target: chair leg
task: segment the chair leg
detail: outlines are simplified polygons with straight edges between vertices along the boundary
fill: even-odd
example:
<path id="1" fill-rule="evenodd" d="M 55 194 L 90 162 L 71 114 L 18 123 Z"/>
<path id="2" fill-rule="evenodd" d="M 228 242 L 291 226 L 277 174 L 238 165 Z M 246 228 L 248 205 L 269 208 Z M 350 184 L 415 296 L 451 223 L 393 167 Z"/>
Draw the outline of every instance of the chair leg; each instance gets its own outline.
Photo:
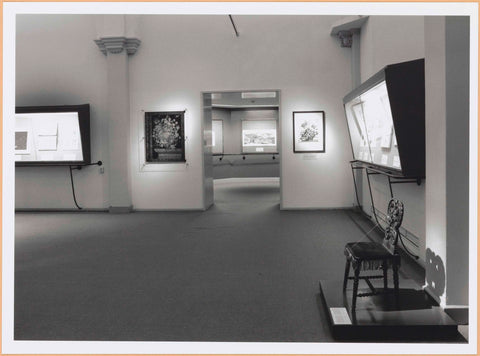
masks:
<path id="1" fill-rule="evenodd" d="M 387 281 L 388 275 L 388 265 L 387 261 L 384 260 L 382 264 L 383 274 L 383 282 L 385 291 L 387 288 L 388 290 L 388 279 Z"/>
<path id="2" fill-rule="evenodd" d="M 347 257 L 346 261 L 345 270 L 343 285 L 343 291 L 345 291 L 347 286 L 349 273 L 350 267 L 350 261 Z"/>
<path id="3" fill-rule="evenodd" d="M 394 284 L 395 294 L 398 295 L 399 289 L 399 283 L 398 270 L 399 268 L 397 263 L 393 263 L 393 270 Z"/>
<path id="4" fill-rule="evenodd" d="M 356 302 L 358 291 L 359 282 L 360 268 L 360 264 L 354 267 L 354 282 L 353 286 L 352 305 L 352 314 L 355 310 L 356 306 Z"/>

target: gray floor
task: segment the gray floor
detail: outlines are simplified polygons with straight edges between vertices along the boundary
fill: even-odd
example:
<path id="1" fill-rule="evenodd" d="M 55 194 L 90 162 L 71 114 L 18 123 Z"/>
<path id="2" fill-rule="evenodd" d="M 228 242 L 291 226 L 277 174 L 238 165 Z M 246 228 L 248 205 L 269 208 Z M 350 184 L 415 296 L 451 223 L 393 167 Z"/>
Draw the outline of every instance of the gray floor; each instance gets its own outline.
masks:
<path id="1" fill-rule="evenodd" d="M 203 341 L 276 341 L 333 342 L 319 296 L 318 280 L 343 278 L 344 261 L 343 248 L 346 242 L 359 240 L 370 225 L 365 219 L 351 211 L 340 210 L 308 211 L 279 211 L 279 185 L 247 186 L 233 186 L 223 185 L 216 188 L 216 205 L 206 212 L 149 212 L 115 215 L 104 213 L 16 213 L 15 298 L 15 338 L 20 340 L 126 340 Z"/>

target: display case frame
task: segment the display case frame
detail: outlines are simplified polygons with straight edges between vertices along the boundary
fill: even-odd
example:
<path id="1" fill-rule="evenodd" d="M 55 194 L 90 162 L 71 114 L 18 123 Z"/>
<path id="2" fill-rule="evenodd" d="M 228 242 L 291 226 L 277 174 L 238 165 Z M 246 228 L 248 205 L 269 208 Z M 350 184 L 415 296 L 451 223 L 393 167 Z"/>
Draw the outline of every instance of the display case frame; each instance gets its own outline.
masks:
<path id="1" fill-rule="evenodd" d="M 392 172 L 404 177 L 425 177 L 425 89 L 424 58 L 411 61 L 388 65 L 345 96 L 343 100 L 353 157 L 355 161 L 375 167 L 386 172 Z M 386 85 L 394 129 L 392 140 L 396 138 L 399 158 L 401 163 L 399 168 L 384 165 L 355 157 L 355 151 L 346 110 L 346 105 L 384 81 Z"/>
<path id="2" fill-rule="evenodd" d="M 83 104 L 81 105 L 72 105 L 50 106 L 17 106 L 15 109 L 15 114 L 30 114 L 47 113 L 78 112 L 78 121 L 79 125 L 83 159 L 81 161 L 77 160 L 73 161 L 15 161 L 15 167 L 38 166 L 83 166 L 91 164 L 91 154 L 90 131 L 90 104 Z"/>

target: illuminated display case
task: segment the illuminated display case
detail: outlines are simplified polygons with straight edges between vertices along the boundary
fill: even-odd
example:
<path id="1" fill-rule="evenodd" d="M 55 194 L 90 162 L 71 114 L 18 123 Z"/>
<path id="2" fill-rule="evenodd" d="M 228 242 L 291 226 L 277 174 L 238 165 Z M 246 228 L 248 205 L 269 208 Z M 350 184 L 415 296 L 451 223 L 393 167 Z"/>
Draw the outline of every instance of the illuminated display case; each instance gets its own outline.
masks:
<path id="1" fill-rule="evenodd" d="M 387 66 L 344 97 L 343 101 L 351 142 L 354 160 L 406 177 L 425 177 L 425 95 L 424 72 L 424 60 L 420 59 Z"/>
<path id="2" fill-rule="evenodd" d="M 15 120 L 15 166 L 41 166 L 56 165 L 79 166 L 91 163 L 90 150 L 90 113 L 89 104 L 70 106 L 46 106 L 16 107 Z"/>

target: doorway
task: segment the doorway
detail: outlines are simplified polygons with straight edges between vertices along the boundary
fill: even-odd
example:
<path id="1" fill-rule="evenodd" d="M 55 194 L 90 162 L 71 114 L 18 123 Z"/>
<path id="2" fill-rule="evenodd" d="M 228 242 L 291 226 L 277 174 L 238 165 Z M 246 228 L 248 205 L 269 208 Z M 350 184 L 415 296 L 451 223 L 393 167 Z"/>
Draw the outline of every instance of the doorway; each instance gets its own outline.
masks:
<path id="1" fill-rule="evenodd" d="M 204 162 L 205 184 L 211 186 L 204 190 L 208 196 L 206 200 L 216 204 L 242 202 L 246 204 L 259 203 L 278 205 L 280 201 L 280 172 L 281 160 L 280 149 L 281 145 L 280 128 L 280 90 L 244 90 L 242 91 L 216 91 L 203 93 L 204 125 L 205 144 L 204 153 Z"/>

